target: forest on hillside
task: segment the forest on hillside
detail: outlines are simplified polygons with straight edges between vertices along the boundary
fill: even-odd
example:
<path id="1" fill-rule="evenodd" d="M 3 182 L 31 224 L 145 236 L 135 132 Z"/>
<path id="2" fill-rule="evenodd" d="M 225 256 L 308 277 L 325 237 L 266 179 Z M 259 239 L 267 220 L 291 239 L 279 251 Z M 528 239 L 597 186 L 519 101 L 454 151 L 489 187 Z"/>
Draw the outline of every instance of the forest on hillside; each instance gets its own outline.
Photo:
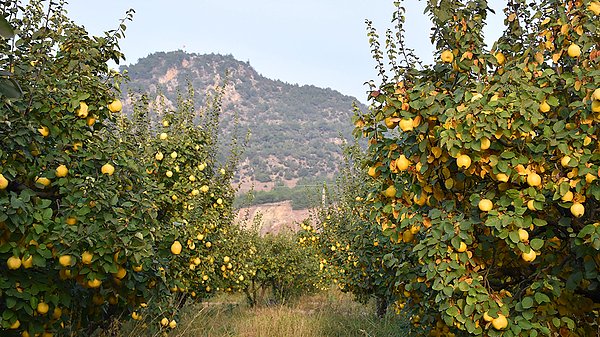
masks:
<path id="1" fill-rule="evenodd" d="M 309 85 L 302 86 L 266 78 L 258 73 L 248 62 L 237 61 L 232 55 L 209 54 L 203 55 L 176 51 L 172 52 L 158 52 L 141 59 L 135 64 L 121 67 L 131 80 L 126 83 L 124 97 L 129 93 L 144 92 L 152 98 L 162 93 L 169 102 L 174 102 L 179 94 L 187 89 L 188 85 L 196 90 L 195 101 L 199 106 L 204 103 L 206 93 L 218 83 L 227 83 L 222 105 L 223 113 L 221 124 L 222 138 L 228 139 L 235 135 L 239 140 L 248 136 L 235 182 L 246 182 L 245 187 L 253 183 L 260 189 L 271 189 L 278 180 L 287 185 L 298 179 L 321 180 L 331 179 L 337 172 L 342 155 L 340 145 L 351 138 L 352 127 L 349 121 L 355 109 L 367 109 L 354 98 L 343 95 L 332 89 L 324 89 Z"/>

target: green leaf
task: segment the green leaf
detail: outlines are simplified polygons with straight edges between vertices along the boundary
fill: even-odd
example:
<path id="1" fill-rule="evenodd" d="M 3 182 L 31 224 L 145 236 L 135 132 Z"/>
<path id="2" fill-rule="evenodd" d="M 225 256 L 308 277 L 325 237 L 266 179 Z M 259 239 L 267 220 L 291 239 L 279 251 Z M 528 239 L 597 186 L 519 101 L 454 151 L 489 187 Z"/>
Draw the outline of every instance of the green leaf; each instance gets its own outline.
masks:
<path id="1" fill-rule="evenodd" d="M 535 299 L 538 304 L 548 303 L 550 302 L 550 298 L 545 294 L 544 293 L 536 292 L 534 296 Z"/>
<path id="2" fill-rule="evenodd" d="M 561 323 L 559 318 L 555 317 L 552 320 L 553 325 L 558 328 L 559 327 L 561 326 Z"/>
<path id="3" fill-rule="evenodd" d="M 506 151 L 501 154 L 501 158 L 506 159 L 511 159 L 515 157 L 515 153 L 514 153 L 510 151 Z"/>
<path id="4" fill-rule="evenodd" d="M 528 296 L 524 298 L 523 297 L 522 303 L 521 301 L 523 309 L 528 309 L 533 307 L 534 303 L 534 301 L 532 297 Z"/>
<path id="5" fill-rule="evenodd" d="M 15 34 L 13 29 L 8 22 L 4 17 L 0 16 L 0 36 L 1 36 L 6 39 L 10 39 L 14 37 Z"/>
<path id="6" fill-rule="evenodd" d="M 550 105 L 555 107 L 559 105 L 559 103 L 558 99 L 554 96 L 549 96 L 547 99 L 547 103 Z"/>
<path id="7" fill-rule="evenodd" d="M 9 98 L 20 98 L 22 95 L 22 91 L 20 87 L 17 82 L 12 79 L 2 78 L 0 80 L 0 94 Z"/>
<path id="8" fill-rule="evenodd" d="M 597 227 L 593 224 L 588 224 L 590 225 L 586 225 L 579 233 L 578 236 L 579 238 L 583 238 L 588 235 L 589 235 L 594 232 L 595 232 L 596 228 Z"/>
<path id="9" fill-rule="evenodd" d="M 498 170 L 503 173 L 505 173 L 507 172 L 509 167 L 509 163 L 506 161 L 499 161 L 497 165 Z"/>
<path id="10" fill-rule="evenodd" d="M 459 313 L 459 308 L 458 310 L 457 306 L 452 306 L 446 310 L 446 314 L 447 314 L 452 317 L 454 317 L 458 315 Z"/>
<path id="11" fill-rule="evenodd" d="M 17 300 L 15 298 L 11 297 L 7 297 L 6 300 L 6 305 L 8 309 L 12 308 L 17 304 Z"/>
<path id="12" fill-rule="evenodd" d="M 518 243 L 520 241 L 518 231 L 513 231 L 509 233 L 509 237 L 512 242 L 514 243 Z"/>
<path id="13" fill-rule="evenodd" d="M 54 211 L 50 208 L 45 208 L 47 209 L 44 209 L 43 213 L 43 217 L 46 219 L 51 219 L 53 212 Z"/>
<path id="14" fill-rule="evenodd" d="M 534 239 L 530 241 L 530 245 L 532 249 L 537 250 L 541 249 L 544 244 L 544 240 L 537 238 Z"/>

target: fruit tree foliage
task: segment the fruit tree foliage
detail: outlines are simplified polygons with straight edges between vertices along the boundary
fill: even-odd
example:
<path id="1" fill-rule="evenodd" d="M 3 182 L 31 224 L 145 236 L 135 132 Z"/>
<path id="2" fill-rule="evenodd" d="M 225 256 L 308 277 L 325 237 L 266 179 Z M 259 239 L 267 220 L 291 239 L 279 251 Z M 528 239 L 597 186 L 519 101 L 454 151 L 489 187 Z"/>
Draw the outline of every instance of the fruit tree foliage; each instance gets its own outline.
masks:
<path id="1" fill-rule="evenodd" d="M 598 147 L 600 102 L 600 4 L 596 1 L 509 1 L 504 9 L 505 25 L 503 35 L 488 49 L 483 41 L 482 29 L 490 9 L 485 1 L 442 0 L 427 2 L 426 11 L 433 24 L 431 39 L 436 48 L 437 61 L 432 66 L 422 66 L 403 41 L 403 9 L 399 4 L 394 19 L 398 32 L 386 34 L 385 52 L 379 44 L 377 33 L 369 27 L 370 42 L 382 80 L 381 86 L 371 86 L 369 112 L 355 116 L 356 134 L 368 138 L 369 164 L 375 184 L 367 199 L 371 206 L 370 219 L 383 224 L 385 234 L 394 238 L 416 224 L 422 225 L 413 242 L 405 243 L 411 254 L 396 256 L 400 267 L 394 281 L 408 291 L 420 293 L 421 300 L 412 304 L 421 314 L 423 322 L 438 322 L 430 334 L 441 335 L 440 322 L 460 334 L 499 336 L 588 336 L 596 333 L 598 326 L 600 246 L 599 182 L 600 152 Z M 391 75 L 384 65 L 386 57 L 391 63 Z"/>

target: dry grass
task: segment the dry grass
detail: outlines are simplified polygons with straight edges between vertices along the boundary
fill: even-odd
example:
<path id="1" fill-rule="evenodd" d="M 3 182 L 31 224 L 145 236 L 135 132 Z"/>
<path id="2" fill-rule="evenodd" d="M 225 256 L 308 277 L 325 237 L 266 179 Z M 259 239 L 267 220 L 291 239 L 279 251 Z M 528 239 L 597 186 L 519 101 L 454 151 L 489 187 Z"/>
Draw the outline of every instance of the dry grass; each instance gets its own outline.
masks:
<path id="1" fill-rule="evenodd" d="M 408 331 L 405 320 L 393 315 L 380 319 L 375 316 L 372 306 L 364 306 L 352 301 L 350 295 L 343 294 L 335 291 L 331 291 L 312 296 L 306 296 L 297 303 L 290 305 L 280 305 L 250 309 L 243 304 L 243 298 L 234 296 L 223 297 L 212 300 L 213 305 L 199 304 L 187 307 L 181 317 L 180 325 L 169 336 L 184 337 L 276 337 L 280 336 L 291 337 L 381 337 L 407 335 Z"/>

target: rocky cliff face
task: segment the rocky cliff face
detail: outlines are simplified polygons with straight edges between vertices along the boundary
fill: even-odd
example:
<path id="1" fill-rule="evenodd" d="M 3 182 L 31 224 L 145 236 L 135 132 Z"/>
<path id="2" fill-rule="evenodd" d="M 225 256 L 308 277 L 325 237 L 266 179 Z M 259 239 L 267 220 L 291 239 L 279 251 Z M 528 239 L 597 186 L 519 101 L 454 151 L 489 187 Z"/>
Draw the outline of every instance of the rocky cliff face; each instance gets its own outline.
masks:
<path id="1" fill-rule="evenodd" d="M 310 214 L 308 210 L 293 210 L 290 201 L 284 201 L 282 202 L 259 205 L 240 209 L 236 220 L 240 223 L 247 225 L 251 225 L 255 221 L 260 221 L 260 231 L 261 235 L 269 234 L 277 234 L 287 230 L 295 231 L 299 229 L 299 223 L 308 218 L 309 218 Z"/>

